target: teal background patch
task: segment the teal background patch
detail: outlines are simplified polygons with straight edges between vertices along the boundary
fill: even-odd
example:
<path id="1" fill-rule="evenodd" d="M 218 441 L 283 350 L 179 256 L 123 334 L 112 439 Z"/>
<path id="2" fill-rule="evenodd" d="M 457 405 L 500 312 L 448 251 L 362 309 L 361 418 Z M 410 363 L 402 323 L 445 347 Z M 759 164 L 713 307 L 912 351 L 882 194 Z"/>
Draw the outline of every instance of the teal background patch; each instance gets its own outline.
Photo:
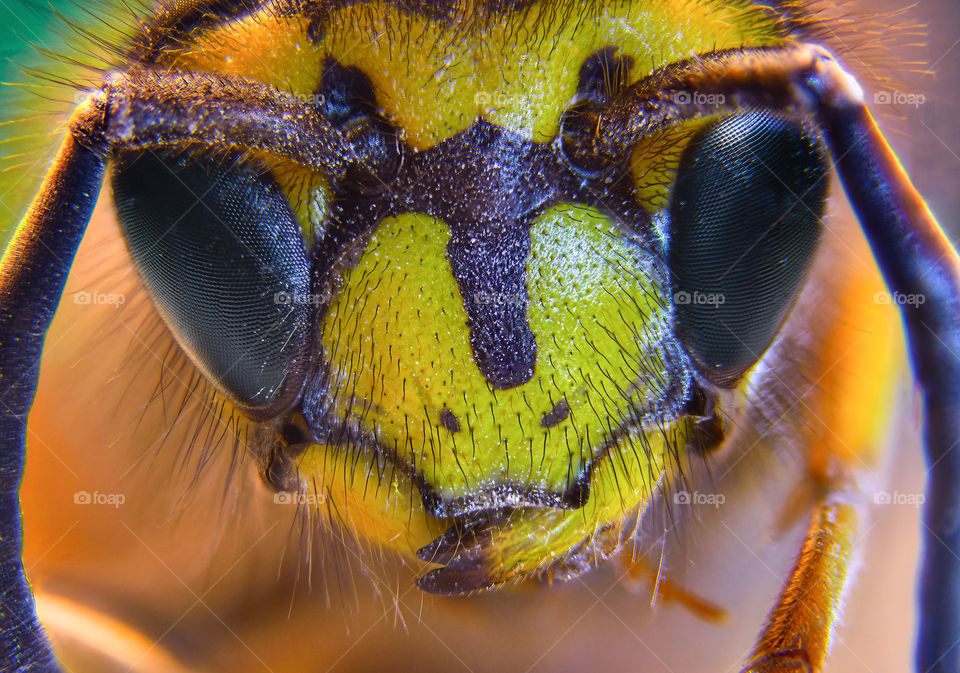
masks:
<path id="1" fill-rule="evenodd" d="M 62 123 L 74 105 L 78 90 L 63 83 L 87 84 L 98 77 L 96 71 L 81 67 L 87 65 L 102 67 L 107 63 L 97 55 L 104 51 L 80 33 L 78 28 L 102 35 L 109 41 L 117 41 L 123 34 L 106 27 L 124 25 L 118 0 L 85 4 L 71 0 L 1 0 L 0 5 L 0 150 L 0 245 L 5 245 L 37 189 L 62 134 Z"/>

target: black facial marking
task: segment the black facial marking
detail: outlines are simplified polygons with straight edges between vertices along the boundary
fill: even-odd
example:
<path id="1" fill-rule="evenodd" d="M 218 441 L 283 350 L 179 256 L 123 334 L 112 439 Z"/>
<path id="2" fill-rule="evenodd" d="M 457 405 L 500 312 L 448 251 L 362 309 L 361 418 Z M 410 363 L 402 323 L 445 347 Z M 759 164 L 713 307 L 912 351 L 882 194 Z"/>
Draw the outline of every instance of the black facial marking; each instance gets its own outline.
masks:
<path id="1" fill-rule="evenodd" d="M 715 413 L 713 415 L 700 421 L 694 426 L 692 435 L 689 441 L 690 448 L 695 452 L 702 455 L 707 454 L 717 449 L 723 442 L 726 437 L 724 423 L 719 414 Z"/>
<path id="2" fill-rule="evenodd" d="M 609 46 L 599 50 L 585 61 L 581 67 L 578 86 L 578 96 L 599 102 L 606 102 L 621 92 L 627 85 L 629 81 L 629 74 L 634 62 L 632 57 L 619 54 L 619 47 Z"/>
<path id="3" fill-rule="evenodd" d="M 453 433 L 461 431 L 461 425 L 459 420 L 455 414 L 449 409 L 443 408 L 440 413 L 440 418 L 441 424 L 444 428 Z"/>
<path id="4" fill-rule="evenodd" d="M 571 410 L 566 400 L 560 400 L 550 411 L 545 413 L 541 418 L 540 423 L 540 427 L 548 429 L 554 427 L 559 424 L 569 416 Z"/>
<path id="5" fill-rule="evenodd" d="M 522 385 L 532 378 L 536 361 L 537 343 L 527 321 L 528 296 L 525 279 L 526 264 L 530 251 L 529 218 L 537 204 L 530 197 L 540 191 L 536 179 L 526 171 L 529 149 L 507 137 L 497 127 L 482 123 L 457 150 L 461 157 L 457 200 L 445 204 L 452 233 L 448 248 L 448 256 L 463 297 L 471 332 L 471 342 L 479 369 L 494 388 L 506 389 Z"/>
<path id="6" fill-rule="evenodd" d="M 449 225 L 452 234 L 446 251 L 464 303 L 476 365 L 492 387 L 503 390 L 523 384 L 533 376 L 538 345 L 527 320 L 527 293 L 525 273 L 530 247 L 529 224 L 553 196 L 554 185 L 563 182 L 548 148 L 512 136 L 482 120 L 468 130 L 425 151 L 410 154 L 389 189 L 380 195 L 358 194 L 347 178 L 335 186 L 334 220 L 342 238 L 361 231 L 384 218 L 411 212 L 433 216 Z"/>
<path id="7" fill-rule="evenodd" d="M 334 59 L 329 58 L 324 61 L 320 87 L 317 92 L 321 113 L 337 127 L 345 127 L 349 122 L 376 115 L 376 96 L 370 79 L 358 67 L 345 67 Z"/>
<path id="8" fill-rule="evenodd" d="M 628 56 L 619 55 L 617 47 L 610 46 L 600 50 L 586 60 L 581 68 L 576 102 L 561 116 L 561 149 L 569 164 L 584 176 L 599 177 L 614 168 L 608 157 L 602 156 L 598 148 L 600 139 L 597 135 L 598 120 L 604 105 L 627 86 L 633 59 Z"/>
<path id="9" fill-rule="evenodd" d="M 369 194 L 383 191 L 394 179 L 403 161 L 402 145 L 396 131 L 378 111 L 376 96 L 371 80 L 357 67 L 345 67 L 332 58 L 326 60 L 320 86 L 317 91 L 318 110 L 344 135 L 359 159 L 348 168 L 343 184 L 349 188 Z"/>
<path id="10" fill-rule="evenodd" d="M 467 312 L 472 350 L 479 369 L 493 389 L 509 389 L 529 381 L 534 374 L 538 346 L 527 319 L 528 296 L 525 273 L 530 251 L 530 225 L 546 208 L 561 203 L 579 203 L 592 206 L 630 227 L 631 235 L 649 236 L 649 216 L 637 203 L 628 180 L 593 180 L 575 172 L 555 146 L 524 140 L 481 119 L 467 130 L 422 152 L 404 151 L 404 162 L 387 188 L 376 194 L 357 190 L 352 173 L 332 184 L 331 224 L 327 236 L 315 249 L 314 267 L 317 278 L 332 267 L 346 245 L 357 237 L 368 235 L 383 218 L 416 212 L 439 219 L 449 226 L 452 234 L 446 251 Z"/>

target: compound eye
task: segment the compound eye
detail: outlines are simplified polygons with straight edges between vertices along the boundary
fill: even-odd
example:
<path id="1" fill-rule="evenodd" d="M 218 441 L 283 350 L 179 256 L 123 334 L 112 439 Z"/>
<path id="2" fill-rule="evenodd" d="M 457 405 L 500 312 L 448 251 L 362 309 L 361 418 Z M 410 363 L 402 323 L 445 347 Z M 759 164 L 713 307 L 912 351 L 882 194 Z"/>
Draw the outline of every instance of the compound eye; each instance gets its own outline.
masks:
<path id="1" fill-rule="evenodd" d="M 819 139 L 805 125 L 765 112 L 751 112 L 727 117 L 701 130 L 685 149 L 679 166 L 670 211 L 669 262 L 678 333 L 683 344 L 704 375 L 716 385 L 731 387 L 757 362 L 776 337 L 798 296 L 821 234 L 827 187 L 827 164 Z"/>
<path id="2" fill-rule="evenodd" d="M 287 198 L 266 172 L 235 160 L 166 155 L 147 154 L 119 157 L 111 180 L 122 232 L 135 265 L 157 307 L 179 344 L 209 379 L 247 413 L 258 418 L 272 417 L 293 402 L 305 376 L 307 338 L 312 310 L 308 298 L 310 273 L 301 232 Z"/>

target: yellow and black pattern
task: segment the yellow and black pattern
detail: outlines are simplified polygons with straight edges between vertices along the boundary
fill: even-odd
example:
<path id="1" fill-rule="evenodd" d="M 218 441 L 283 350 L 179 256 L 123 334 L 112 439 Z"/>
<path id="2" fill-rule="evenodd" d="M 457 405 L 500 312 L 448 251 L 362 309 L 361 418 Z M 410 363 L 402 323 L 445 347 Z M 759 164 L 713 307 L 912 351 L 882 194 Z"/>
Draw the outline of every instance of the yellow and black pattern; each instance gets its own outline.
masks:
<path id="1" fill-rule="evenodd" d="M 236 348 L 274 344 L 276 329 L 256 331 L 259 318 L 237 306 L 241 320 L 208 310 L 210 324 L 189 337 L 190 306 L 160 307 L 181 344 L 235 406 L 252 410 L 265 429 L 252 447 L 274 487 L 321 491 L 342 521 L 361 535 L 411 556 L 445 565 L 422 580 L 430 590 L 458 594 L 545 572 L 586 568 L 585 557 L 611 553 L 629 533 L 624 522 L 675 476 L 686 451 L 722 440 L 719 420 L 691 407 L 705 406 L 693 363 L 676 331 L 667 243 L 669 192 L 686 145 L 710 120 L 668 130 L 637 148 L 629 161 L 584 163 L 576 152 L 577 138 L 590 133 L 590 111 L 665 64 L 713 50 L 782 45 L 789 40 L 790 13 L 747 2 L 654 0 L 650 2 L 323 2 L 247 4 L 215 1 L 176 4 L 143 33 L 131 55 L 140 65 L 255 80 L 311 106 L 372 160 L 340 176 L 321 175 L 269 156 L 168 157 L 166 165 L 204 174 L 206 190 L 222 183 L 248 194 L 286 193 L 290 214 L 270 215 L 299 223 L 304 253 L 255 249 L 253 256 L 287 269 L 278 288 L 293 308 L 285 315 L 287 335 L 257 374 L 270 388 L 250 391 L 248 371 L 216 372 L 232 330 L 252 330 Z M 120 208 L 144 217 L 135 192 Z M 229 267 L 243 266 L 251 257 L 237 252 Z M 129 183 L 129 168 L 121 168 L 114 181 Z M 174 255 L 194 246 L 186 236 Z M 218 335 L 217 345 L 201 342 L 210 332 Z M 134 217 L 125 230 L 143 229 Z"/>

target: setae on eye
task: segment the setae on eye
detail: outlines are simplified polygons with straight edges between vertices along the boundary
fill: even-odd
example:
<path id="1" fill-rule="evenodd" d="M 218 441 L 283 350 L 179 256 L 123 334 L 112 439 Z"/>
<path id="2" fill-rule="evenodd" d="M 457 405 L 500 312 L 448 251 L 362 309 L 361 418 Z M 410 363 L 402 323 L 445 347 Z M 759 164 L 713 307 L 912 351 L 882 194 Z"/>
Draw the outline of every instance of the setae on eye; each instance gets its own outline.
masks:
<path id="1" fill-rule="evenodd" d="M 164 320 L 181 346 L 206 375 L 239 406 L 255 417 L 270 417 L 291 403 L 302 385 L 306 364 L 305 349 L 312 310 L 308 303 L 298 300 L 309 292 L 309 267 L 300 229 L 286 197 L 267 173 L 252 165 L 228 159 L 198 158 L 187 153 L 180 155 L 143 154 L 123 156 L 117 163 L 112 182 L 122 233 L 136 267 Z"/>
<path id="2" fill-rule="evenodd" d="M 804 125 L 767 112 L 752 112 L 730 116 L 706 127 L 687 145 L 680 163 L 670 209 L 670 238 L 669 261 L 678 332 L 683 344 L 704 375 L 716 385 L 732 386 L 769 348 L 796 300 L 820 238 L 827 190 L 827 163 L 818 138 L 810 133 Z"/>

